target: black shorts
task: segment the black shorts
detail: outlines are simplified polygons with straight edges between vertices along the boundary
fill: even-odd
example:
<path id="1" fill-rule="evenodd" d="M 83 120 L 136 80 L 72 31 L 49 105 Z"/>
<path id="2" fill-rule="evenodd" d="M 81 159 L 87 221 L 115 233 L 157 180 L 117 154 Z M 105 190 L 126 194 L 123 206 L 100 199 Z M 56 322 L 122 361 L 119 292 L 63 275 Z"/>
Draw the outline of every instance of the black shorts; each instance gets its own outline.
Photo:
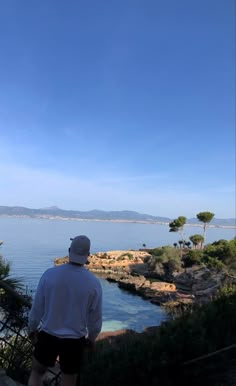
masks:
<path id="1" fill-rule="evenodd" d="M 80 366 L 85 346 L 86 339 L 83 337 L 79 339 L 63 338 L 59 338 L 49 334 L 41 330 L 38 335 L 38 339 L 35 346 L 34 355 L 35 359 L 40 363 L 46 367 L 54 367 L 57 357 L 59 357 L 59 360 L 61 371 L 66 374 L 79 374 L 80 370 Z"/>

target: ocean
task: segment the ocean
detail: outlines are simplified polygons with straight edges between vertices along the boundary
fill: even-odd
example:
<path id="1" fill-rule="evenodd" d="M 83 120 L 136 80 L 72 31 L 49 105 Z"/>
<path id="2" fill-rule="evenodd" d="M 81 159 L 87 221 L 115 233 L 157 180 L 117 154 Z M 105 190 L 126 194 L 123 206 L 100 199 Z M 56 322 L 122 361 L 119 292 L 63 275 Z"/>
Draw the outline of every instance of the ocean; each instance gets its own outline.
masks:
<path id="1" fill-rule="evenodd" d="M 27 289 L 34 293 L 39 279 L 43 272 L 53 265 L 54 258 L 66 256 L 70 242 L 70 238 L 80 234 L 86 234 L 91 240 L 91 253 L 112 250 L 139 249 L 144 244 L 149 248 L 172 244 L 180 239 L 178 233 L 170 233 L 167 225 L 93 221 L 58 220 L 0 217 L 0 240 L 5 241 L 0 248 L 0 254 L 11 263 L 11 275 L 22 278 Z M 152 304 L 138 296 L 122 290 L 114 283 L 110 283 L 100 278 L 103 289 L 103 331 L 113 331 L 119 329 L 128 328 L 139 332 L 150 326 L 159 325 L 166 317 L 166 313 L 162 308 Z M 207 228 L 207 242 L 212 242 L 221 239 L 231 239 L 235 237 L 235 229 L 223 228 Z M 185 239 L 187 240 L 190 235 L 202 232 L 202 227 L 185 226 Z"/>

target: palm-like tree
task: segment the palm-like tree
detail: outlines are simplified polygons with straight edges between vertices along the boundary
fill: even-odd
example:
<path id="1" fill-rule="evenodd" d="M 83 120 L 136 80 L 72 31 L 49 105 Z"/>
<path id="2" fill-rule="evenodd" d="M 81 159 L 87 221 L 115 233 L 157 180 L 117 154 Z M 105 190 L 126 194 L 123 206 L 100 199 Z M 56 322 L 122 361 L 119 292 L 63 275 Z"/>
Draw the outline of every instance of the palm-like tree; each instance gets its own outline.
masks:
<path id="1" fill-rule="evenodd" d="M 23 283 L 21 278 L 15 278 L 11 277 L 10 272 L 10 266 L 9 262 L 6 262 L 0 255 L 0 308 L 4 317 L 5 322 L 9 323 L 13 326 L 21 325 L 25 317 L 25 310 L 31 307 L 31 299 L 29 296 L 20 294 L 19 291 L 23 292 Z"/>
<path id="2" fill-rule="evenodd" d="M 186 222 L 186 217 L 182 216 L 179 216 L 179 217 L 175 219 L 171 222 L 169 224 L 169 232 L 179 232 L 181 237 L 181 241 L 180 248 L 182 244 L 183 246 L 184 235 L 184 231 L 183 233 L 184 226 Z M 181 251 L 181 257 L 182 255 L 182 249 Z"/>
<path id="3" fill-rule="evenodd" d="M 200 247 L 202 247 L 204 241 L 204 237 L 203 236 L 199 234 L 196 234 L 189 237 L 189 238 L 193 244 L 195 248 Z"/>
<path id="4" fill-rule="evenodd" d="M 23 288 L 22 279 L 18 278 L 15 278 L 11 277 L 10 272 L 10 266 L 9 262 L 6 262 L 0 255 L 0 288 L 1 288 L 7 291 L 10 289 L 10 292 L 20 290 L 24 289 Z"/>
<path id="5" fill-rule="evenodd" d="M 189 249 L 191 245 L 191 242 L 190 241 L 186 241 L 185 244 Z"/>
<path id="6" fill-rule="evenodd" d="M 196 215 L 199 221 L 204 223 L 203 228 L 204 240 L 204 244 L 206 241 L 206 229 L 207 223 L 208 223 L 213 219 L 214 215 L 215 214 L 207 211 L 205 212 L 200 212 Z"/>
<path id="7" fill-rule="evenodd" d="M 179 217 L 175 219 L 171 222 L 169 224 L 169 231 L 172 232 L 180 232 L 181 238 L 183 242 L 184 237 L 183 230 L 183 229 L 186 222 L 186 217 L 182 216 L 179 216 Z"/>

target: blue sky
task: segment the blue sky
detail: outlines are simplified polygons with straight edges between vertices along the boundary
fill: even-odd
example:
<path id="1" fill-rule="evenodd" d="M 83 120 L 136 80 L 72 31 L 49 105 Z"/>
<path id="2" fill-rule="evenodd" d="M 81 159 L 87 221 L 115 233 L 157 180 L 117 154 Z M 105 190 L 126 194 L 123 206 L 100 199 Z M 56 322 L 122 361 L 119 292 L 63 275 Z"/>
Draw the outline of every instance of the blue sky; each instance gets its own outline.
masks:
<path id="1" fill-rule="evenodd" d="M 174 217 L 179 215 L 194 216 L 200 211 L 211 210 L 218 217 L 235 217 L 235 16 L 234 0 L 73 0 L 29 1 L 9 0 L 0 3 L 0 205 L 17 205 L 37 208 L 56 205 L 64 209 L 88 210 L 92 209 L 115 210 L 135 210 L 139 212 Z"/>

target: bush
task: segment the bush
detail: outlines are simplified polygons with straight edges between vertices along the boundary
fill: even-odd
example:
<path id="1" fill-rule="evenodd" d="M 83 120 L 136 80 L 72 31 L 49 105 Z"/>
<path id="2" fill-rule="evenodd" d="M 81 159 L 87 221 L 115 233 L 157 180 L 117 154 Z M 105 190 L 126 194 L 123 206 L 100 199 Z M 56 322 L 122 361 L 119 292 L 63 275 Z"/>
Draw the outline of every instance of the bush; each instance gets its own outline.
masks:
<path id="1" fill-rule="evenodd" d="M 202 262 L 203 255 L 203 251 L 201 250 L 193 249 L 195 250 L 190 250 L 185 254 L 183 259 L 184 261 L 184 265 L 186 268 L 195 265 L 200 265 Z"/>
<path id="2" fill-rule="evenodd" d="M 133 260 L 134 258 L 132 254 L 128 252 L 126 253 L 125 253 L 121 255 L 117 258 L 117 261 L 125 260 L 126 258 L 126 256 L 129 260 Z"/>
<path id="3" fill-rule="evenodd" d="M 95 354 L 84 362 L 84 368 L 82 374 L 81 386 L 104 386 L 108 384 L 112 386 L 117 386 L 121 384 L 128 386 L 135 384 L 136 386 L 157 385 L 182 385 L 217 384 L 219 371 L 225 371 L 223 357 L 215 364 L 218 357 L 213 357 L 209 366 L 209 361 L 202 361 L 188 367 L 183 366 L 184 362 L 236 343 L 236 331 L 235 327 L 236 313 L 236 286 L 223 289 L 216 299 L 209 303 L 199 306 L 194 306 L 190 312 L 184 312 L 178 319 L 166 322 L 156 329 L 145 333 L 133 334 L 129 333 L 98 342 Z M 213 376 L 214 382 L 208 380 Z"/>
<path id="4" fill-rule="evenodd" d="M 236 239 L 228 241 L 222 239 L 206 246 L 205 246 L 204 250 L 190 250 L 186 252 L 183 259 L 185 267 L 190 267 L 196 264 L 198 265 L 205 264 L 208 268 L 212 268 L 216 269 L 220 271 L 221 270 L 226 269 L 230 271 L 236 271 Z"/>
<path id="5" fill-rule="evenodd" d="M 150 252 L 152 256 L 145 260 L 145 261 L 148 265 L 150 270 L 151 270 L 155 273 L 161 278 L 165 277 L 165 279 L 170 280 L 172 280 L 172 276 L 174 271 L 179 271 L 182 267 L 182 263 L 180 251 L 172 247 L 168 246 L 165 246 L 161 248 L 156 248 L 150 251 Z"/>
<path id="6" fill-rule="evenodd" d="M 170 258 L 168 261 L 163 264 L 165 269 L 168 273 L 168 274 L 172 275 L 174 272 L 179 271 L 181 270 L 182 266 L 182 261 L 178 258 Z"/>
<path id="7" fill-rule="evenodd" d="M 149 251 L 149 253 L 153 256 L 159 256 L 163 255 L 164 251 L 164 248 L 166 247 L 163 247 L 159 248 L 155 248 Z"/>
<path id="8" fill-rule="evenodd" d="M 220 240 L 208 245 L 204 248 L 204 260 L 207 264 L 208 262 L 212 264 L 214 259 L 223 263 L 222 267 L 226 267 L 229 271 L 233 271 L 236 272 L 236 240 L 234 239 L 229 241 L 225 240 Z"/>
<path id="9" fill-rule="evenodd" d="M 203 258 L 203 261 L 207 267 L 211 269 L 212 268 L 218 270 L 216 271 L 221 271 L 226 268 L 225 264 L 221 261 L 216 258 L 211 257 L 207 257 L 207 256 Z"/>
<path id="10" fill-rule="evenodd" d="M 163 261 L 163 262 L 167 261 L 172 258 L 179 259 L 180 257 L 180 251 L 175 248 L 169 246 L 165 246 L 161 248 L 156 248 L 152 250 L 149 252 L 152 256 L 153 257 L 158 257 L 161 259 L 158 261 Z"/>

